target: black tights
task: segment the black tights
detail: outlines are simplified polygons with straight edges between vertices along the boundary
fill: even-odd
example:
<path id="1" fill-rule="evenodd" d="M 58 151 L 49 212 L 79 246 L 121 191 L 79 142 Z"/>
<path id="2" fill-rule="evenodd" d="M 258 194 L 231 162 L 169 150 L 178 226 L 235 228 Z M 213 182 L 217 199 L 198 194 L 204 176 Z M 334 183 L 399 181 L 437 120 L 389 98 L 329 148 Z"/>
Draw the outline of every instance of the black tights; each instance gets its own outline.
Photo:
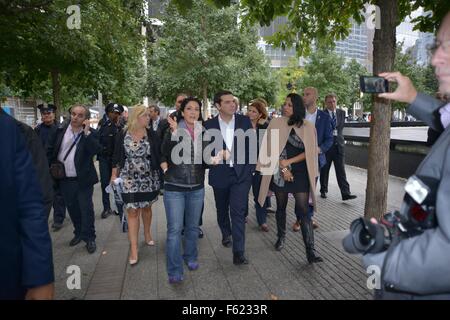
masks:
<path id="1" fill-rule="evenodd" d="M 296 215 L 301 216 L 303 221 L 303 219 L 307 220 L 308 215 L 309 203 L 309 192 L 301 192 L 297 193 L 294 193 L 295 205 L 295 211 Z M 288 193 L 284 192 L 275 192 L 276 199 L 277 203 L 277 211 L 285 213 L 288 201 Z"/>

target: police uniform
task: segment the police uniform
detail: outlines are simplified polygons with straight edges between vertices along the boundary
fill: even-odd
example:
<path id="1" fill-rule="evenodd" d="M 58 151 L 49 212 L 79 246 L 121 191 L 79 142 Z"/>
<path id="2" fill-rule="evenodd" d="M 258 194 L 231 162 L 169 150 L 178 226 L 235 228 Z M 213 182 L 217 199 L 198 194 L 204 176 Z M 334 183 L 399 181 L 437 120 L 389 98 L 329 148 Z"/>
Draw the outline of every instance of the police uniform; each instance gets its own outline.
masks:
<path id="1" fill-rule="evenodd" d="M 66 214 L 66 208 L 62 194 L 60 190 L 59 181 L 53 180 L 54 195 L 53 202 L 53 222 L 52 227 L 54 231 L 58 231 L 62 227 Z M 56 120 L 53 124 L 49 125 L 42 123 L 35 127 L 35 131 L 39 137 L 45 150 L 47 150 L 48 141 L 50 136 L 55 135 L 58 127 Z M 55 105 L 51 104 L 41 104 L 36 107 L 41 111 L 41 115 L 46 113 L 51 112 L 55 113 L 56 109 L 57 109 Z"/>
<path id="2" fill-rule="evenodd" d="M 110 183 L 112 168 L 112 158 L 114 150 L 115 138 L 121 128 L 120 124 L 113 123 L 108 116 L 108 113 L 113 112 L 121 114 L 124 110 L 120 104 L 110 103 L 105 107 L 105 114 L 98 124 L 98 132 L 102 149 L 97 158 L 99 162 L 100 176 L 102 192 L 102 201 L 104 209 L 100 217 L 105 218 L 112 213 L 110 205 L 109 194 L 104 190 Z M 118 207 L 119 211 L 122 209 Z"/>

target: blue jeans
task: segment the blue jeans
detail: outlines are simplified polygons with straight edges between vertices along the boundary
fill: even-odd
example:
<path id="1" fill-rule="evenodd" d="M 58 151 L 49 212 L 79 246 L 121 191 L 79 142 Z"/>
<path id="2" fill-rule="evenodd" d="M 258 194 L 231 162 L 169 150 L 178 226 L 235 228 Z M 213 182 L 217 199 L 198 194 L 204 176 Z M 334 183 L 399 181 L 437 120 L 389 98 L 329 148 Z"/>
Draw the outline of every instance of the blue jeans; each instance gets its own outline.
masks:
<path id="1" fill-rule="evenodd" d="M 203 188 L 198 190 L 181 192 L 169 191 L 164 191 L 164 203 L 167 220 L 167 240 L 166 247 L 167 269 L 169 277 L 178 276 L 183 275 L 183 259 L 187 265 L 188 262 L 196 262 L 198 254 L 197 245 L 199 230 L 199 222 L 204 201 L 205 190 Z M 182 254 L 182 239 L 181 232 L 183 228 L 183 220 L 184 222 L 184 254 Z"/>

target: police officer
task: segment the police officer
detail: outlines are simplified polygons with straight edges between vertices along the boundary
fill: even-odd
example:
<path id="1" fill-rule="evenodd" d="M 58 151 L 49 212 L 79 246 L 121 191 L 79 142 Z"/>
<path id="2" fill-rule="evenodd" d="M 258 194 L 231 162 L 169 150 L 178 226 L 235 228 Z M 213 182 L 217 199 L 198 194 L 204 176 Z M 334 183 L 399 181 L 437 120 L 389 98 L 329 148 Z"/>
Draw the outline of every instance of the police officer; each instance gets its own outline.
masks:
<path id="1" fill-rule="evenodd" d="M 112 168 L 112 157 L 114 150 L 115 138 L 120 129 L 120 115 L 123 113 L 124 109 L 122 105 L 115 103 L 109 103 L 105 109 L 105 113 L 98 125 L 98 132 L 102 149 L 98 156 L 102 193 L 103 211 L 100 216 L 104 219 L 113 213 L 110 206 L 109 194 L 104 190 L 110 183 Z"/>
<path id="2" fill-rule="evenodd" d="M 35 131 L 39 137 L 45 150 L 46 148 L 47 150 L 48 138 L 57 131 L 58 123 L 55 118 L 56 106 L 52 104 L 41 104 L 36 107 L 40 110 L 41 115 L 42 123 L 35 127 Z M 61 229 L 66 215 L 66 208 L 63 197 L 61 193 L 59 183 L 57 180 L 53 180 L 54 195 L 53 202 L 53 222 L 52 227 L 53 231 L 57 231 Z"/>

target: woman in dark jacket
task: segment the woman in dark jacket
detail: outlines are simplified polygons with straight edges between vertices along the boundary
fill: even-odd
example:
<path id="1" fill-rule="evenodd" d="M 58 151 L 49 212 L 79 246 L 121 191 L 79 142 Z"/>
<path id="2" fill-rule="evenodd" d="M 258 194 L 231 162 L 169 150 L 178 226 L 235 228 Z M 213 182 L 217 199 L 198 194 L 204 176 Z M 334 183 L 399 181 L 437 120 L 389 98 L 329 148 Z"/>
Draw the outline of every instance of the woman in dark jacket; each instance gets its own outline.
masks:
<path id="1" fill-rule="evenodd" d="M 191 271 L 199 268 L 197 243 L 199 234 L 199 222 L 203 206 L 205 193 L 204 186 L 205 167 L 203 163 L 203 149 L 205 145 L 202 140 L 202 114 L 201 109 L 202 103 L 197 98 L 189 97 L 182 102 L 180 109 L 181 118 L 177 119 L 168 118 L 170 128 L 165 132 L 162 145 L 161 167 L 164 173 L 164 202 L 167 219 L 167 241 L 166 245 L 167 269 L 170 283 L 177 283 L 183 281 L 183 260 Z M 181 235 L 184 226 L 184 253 L 182 256 Z"/>
<path id="2" fill-rule="evenodd" d="M 253 127 L 257 132 L 258 154 L 259 152 L 259 147 L 263 136 L 268 126 L 268 121 L 267 102 L 263 99 L 259 98 L 250 102 L 248 108 L 247 115 L 250 119 Z M 268 232 L 269 230 L 267 223 L 267 208 L 270 207 L 270 197 L 267 197 L 266 202 L 262 208 L 258 202 L 258 198 L 261 181 L 261 176 L 259 172 L 255 172 L 252 178 L 252 187 L 254 198 L 256 215 L 257 221 L 261 231 Z"/>

